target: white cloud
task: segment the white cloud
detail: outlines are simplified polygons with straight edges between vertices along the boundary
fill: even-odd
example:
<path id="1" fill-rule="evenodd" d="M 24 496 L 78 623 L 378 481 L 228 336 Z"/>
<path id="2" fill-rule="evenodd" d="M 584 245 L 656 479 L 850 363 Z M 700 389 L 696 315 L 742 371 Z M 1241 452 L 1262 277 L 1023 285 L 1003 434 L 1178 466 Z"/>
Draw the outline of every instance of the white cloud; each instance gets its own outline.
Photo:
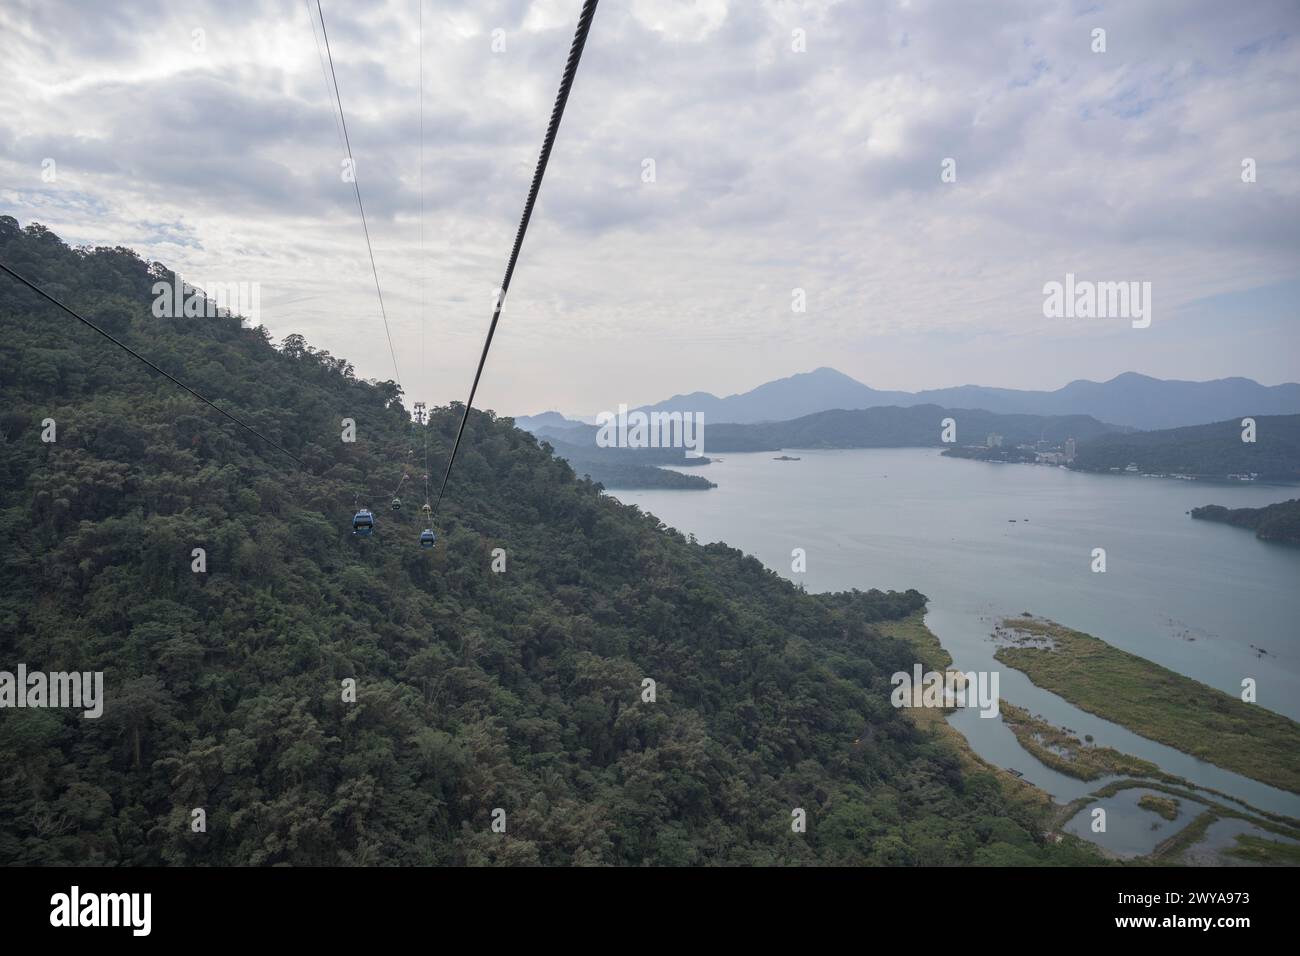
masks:
<path id="1" fill-rule="evenodd" d="M 1271 381 L 1296 377 L 1296 312 L 1258 316 L 1271 341 L 1242 340 L 1242 315 L 1224 310 L 1221 340 L 1193 362 L 1179 338 L 1179 314 L 1206 298 L 1296 283 L 1300 225 L 1297 7 L 1288 1 L 1235 6 L 1205 0 L 1083 7 L 1075 3 L 641 2 L 600 7 L 480 394 L 485 405 L 519 413 L 554 405 L 578 411 L 702 388 L 724 393 L 816 365 L 835 365 L 879 387 L 923 387 L 967 382 L 1045 387 L 1129 369 L 1186 378 L 1243 373 Z M 0 38 L 0 211 L 43 222 L 72 242 L 128 244 L 189 274 L 262 281 L 264 320 L 278 336 L 297 330 L 373 377 L 392 371 L 350 186 L 338 177 L 342 153 L 306 5 L 244 0 L 180 5 L 18 1 Z M 439 403 L 464 396 L 522 205 L 580 3 L 574 0 L 425 3 L 425 250 L 419 250 L 416 2 L 323 3 L 390 318 L 410 396 Z M 1158 317 L 1150 335 L 1124 338 L 1096 325 L 1049 323 L 1041 317 L 1041 286 L 1065 273 L 1153 282 Z M 1259 182 L 1240 183 L 1242 157 L 1258 160 Z M 790 313 L 790 289 L 807 289 L 808 313 Z M 41 158 L 58 159 L 58 183 L 40 181 Z M 1107 53 L 1090 52 L 1092 27 L 1107 29 Z M 954 157 L 959 181 L 940 183 L 940 162 Z M 491 30 L 506 30 L 507 51 L 492 53 Z M 791 50 L 792 29 L 806 30 L 807 53 Z M 643 159 L 655 159 L 657 182 L 641 182 Z M 205 29 L 205 52 L 192 50 L 193 29 Z"/>

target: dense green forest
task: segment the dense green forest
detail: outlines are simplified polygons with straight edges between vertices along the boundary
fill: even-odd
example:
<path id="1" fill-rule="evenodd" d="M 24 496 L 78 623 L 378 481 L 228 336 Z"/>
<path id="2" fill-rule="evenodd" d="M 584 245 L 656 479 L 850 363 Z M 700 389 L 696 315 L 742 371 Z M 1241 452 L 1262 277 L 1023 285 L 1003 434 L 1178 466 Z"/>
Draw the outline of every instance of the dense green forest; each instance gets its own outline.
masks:
<path id="1" fill-rule="evenodd" d="M 1241 419 L 1157 431 L 1102 435 L 1080 443 L 1072 468 L 1091 471 L 1123 470 L 1132 462 L 1140 472 L 1148 474 L 1181 474 L 1210 478 L 1225 478 L 1230 475 L 1254 473 L 1264 480 L 1300 481 L 1300 415 L 1256 416 L 1254 441 L 1244 441 Z"/>
<path id="2" fill-rule="evenodd" d="M 1300 498 L 1256 508 L 1242 508 L 1230 509 L 1217 505 L 1209 505 L 1192 509 L 1191 514 L 1192 518 L 1226 523 L 1239 527 L 1255 530 L 1257 538 L 1300 545 Z"/>
<path id="3" fill-rule="evenodd" d="M 359 381 L 348 363 L 289 335 L 280 347 L 233 319 L 157 319 L 150 314 L 151 284 L 172 274 L 123 248 L 72 249 L 43 227 L 0 216 L 0 258 L 305 460 L 301 469 L 63 314 L 0 275 L 0 565 L 0 670 L 104 671 L 106 704 L 99 720 L 65 709 L 0 709 L 0 862 L 11 864 L 915 864 L 1096 862 L 1091 850 L 1044 839 L 1037 812 L 1009 800 L 993 772 L 965 772 L 957 751 L 890 706 L 890 673 L 911 667 L 916 653 L 872 628 L 924 605 L 918 592 L 811 595 L 724 544 L 701 545 L 602 493 L 532 437 L 486 411 L 472 413 L 432 552 L 417 548 L 418 518 L 383 505 L 421 443 L 395 383 Z M 435 474 L 443 465 L 462 407 L 433 408 L 426 431 Z M 378 511 L 376 536 L 354 539 L 348 526 L 358 494 Z M 808 811 L 807 833 L 791 832 L 792 808 Z M 340 441 L 342 418 L 356 419 L 357 442 Z M 206 810 L 206 832 L 191 832 L 192 809 Z M 491 830 L 493 808 L 506 810 L 506 833 Z M 193 548 L 206 549 L 206 572 L 192 571 Z M 643 678 L 656 681 L 657 700 L 643 701 Z M 55 420 L 57 441 L 42 442 L 45 419 Z M 496 548 L 506 550 L 505 573 L 491 569 Z M 346 679 L 357 681 L 356 702 L 342 699 Z"/>

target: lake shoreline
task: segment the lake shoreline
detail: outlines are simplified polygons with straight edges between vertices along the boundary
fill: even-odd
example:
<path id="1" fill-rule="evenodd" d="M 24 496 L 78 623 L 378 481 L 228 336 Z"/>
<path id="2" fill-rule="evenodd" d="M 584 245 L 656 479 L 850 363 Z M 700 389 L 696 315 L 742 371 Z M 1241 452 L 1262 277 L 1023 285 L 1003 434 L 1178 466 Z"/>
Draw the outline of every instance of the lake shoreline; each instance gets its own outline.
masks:
<path id="1" fill-rule="evenodd" d="M 1300 793 L 1300 767 L 1278 761 L 1278 757 L 1300 752 L 1300 725 L 1286 717 L 1231 696 L 1089 635 L 1040 618 L 1005 618 L 995 633 L 999 638 L 1020 643 L 1000 646 L 993 658 L 1026 674 L 1035 684 L 1058 695 L 1081 709 L 1188 755 L 1292 793 Z M 1048 642 L 1050 646 L 1024 646 L 1025 641 Z"/>
<path id="2" fill-rule="evenodd" d="M 1065 728 L 1059 728 L 1008 701 L 1000 702 L 1001 717 L 1030 757 L 1083 780 L 1096 780 L 1113 773 L 1120 776 L 1087 794 L 1061 803 L 1010 768 L 1000 767 L 981 756 L 961 732 L 947 722 L 952 708 L 909 707 L 906 711 L 918 728 L 956 748 L 964 767 L 993 771 L 1005 796 L 1037 809 L 1045 840 L 1079 839 L 1098 853 L 1099 861 L 1177 863 L 1184 852 L 1196 850 L 1210 824 L 1222 819 L 1236 819 L 1287 840 L 1300 841 L 1300 820 L 1259 809 L 1229 795 L 1198 786 L 1147 761 L 1105 747 L 1090 747 Z M 1156 790 L 1166 797 L 1141 796 L 1137 806 L 1156 813 L 1166 809 L 1165 820 L 1172 821 L 1200 806 L 1196 817 L 1172 836 L 1161 841 L 1146 853 L 1126 855 L 1064 829 L 1082 810 L 1131 790 Z M 902 640 L 917 652 L 918 662 L 930 670 L 954 670 L 952 657 L 924 620 L 925 608 L 901 620 L 878 622 L 875 626 L 882 635 Z M 1237 847 L 1223 852 L 1264 864 L 1287 865 L 1292 851 L 1287 845 L 1254 837 L 1247 844 L 1243 836 Z M 1068 759 L 1056 759 L 1051 748 L 1066 746 L 1085 750 L 1094 760 L 1082 766 Z M 1244 810 L 1215 800 L 1216 796 L 1241 804 Z M 1167 816 L 1167 808 L 1186 807 Z"/>
<path id="3" fill-rule="evenodd" d="M 913 588 L 931 597 L 923 621 L 932 633 L 933 669 L 943 670 L 951 657 L 962 671 L 1001 671 L 1001 696 L 1050 722 L 1125 754 L 1154 763 L 1208 799 L 1213 792 L 1241 811 L 1300 817 L 1300 800 L 1292 793 L 1207 763 L 1083 710 L 995 660 L 990 633 L 996 623 L 1027 608 L 1088 633 L 1103 635 L 1111 645 L 1229 694 L 1239 691 L 1236 674 L 1261 676 L 1261 707 L 1300 720 L 1300 647 L 1292 623 L 1300 617 L 1300 554 L 1260 541 L 1234 527 L 1190 521 L 1187 512 L 1211 499 L 1233 508 L 1263 506 L 1283 496 L 1261 483 L 1233 483 L 1207 499 L 1206 484 L 1171 480 L 1105 481 L 1097 475 L 1053 467 L 995 470 L 958 459 L 944 460 L 937 449 L 796 450 L 802 461 L 780 465 L 763 453 L 733 453 L 710 465 L 709 474 L 720 485 L 715 496 L 689 496 L 650 491 L 616 496 L 701 542 L 724 541 L 811 592 Z M 1028 753 L 1005 723 L 964 708 L 944 720 L 1000 778 L 1018 779 L 1007 768 L 1061 804 L 1087 795 L 1108 779 L 1088 783 L 1048 767 Z M 1108 574 L 1090 571 L 1096 546 L 1107 549 Z"/>

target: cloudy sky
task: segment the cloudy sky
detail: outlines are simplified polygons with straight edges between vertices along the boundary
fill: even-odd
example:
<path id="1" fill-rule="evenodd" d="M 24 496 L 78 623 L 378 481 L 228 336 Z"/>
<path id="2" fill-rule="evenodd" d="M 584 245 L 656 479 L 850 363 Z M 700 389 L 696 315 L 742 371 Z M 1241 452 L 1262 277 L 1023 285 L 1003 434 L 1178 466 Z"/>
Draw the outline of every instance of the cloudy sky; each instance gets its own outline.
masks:
<path id="1" fill-rule="evenodd" d="M 515 415 L 552 408 L 583 414 L 702 388 L 722 395 L 826 364 L 877 387 L 915 389 L 970 383 L 1044 389 L 1130 370 L 1191 380 L 1244 374 L 1269 384 L 1300 379 L 1300 12 L 1296 0 L 1172 0 L 1168 2 L 605 0 L 597 14 L 477 403 Z M 259 282 L 262 319 L 277 339 L 293 331 L 353 362 L 362 377 L 394 377 L 352 188 L 340 175 L 343 148 L 310 0 L 84 0 L 5 0 L 0 7 L 0 212 L 44 223 L 72 244 L 129 245 L 196 281 Z M 322 0 L 402 380 L 410 399 L 442 404 L 467 392 L 569 44 L 581 0 L 423 0 L 424 150 L 420 164 L 420 0 Z M 1044 285 L 1069 273 L 1086 280 L 1151 282 L 1152 325 L 1139 330 L 1124 318 L 1044 318 Z M 955 160 L 956 182 L 943 182 L 944 160 Z M 1254 160 L 1255 182 L 1243 182 L 1244 160 Z M 794 289 L 804 290 L 806 311 L 793 310 Z"/>

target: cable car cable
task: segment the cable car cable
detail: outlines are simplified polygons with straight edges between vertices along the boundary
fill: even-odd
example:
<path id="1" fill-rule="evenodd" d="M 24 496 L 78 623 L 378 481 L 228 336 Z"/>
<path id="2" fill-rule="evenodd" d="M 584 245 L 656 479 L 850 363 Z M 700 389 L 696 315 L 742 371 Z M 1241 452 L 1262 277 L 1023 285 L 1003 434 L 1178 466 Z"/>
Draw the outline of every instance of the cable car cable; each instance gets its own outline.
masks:
<path id="1" fill-rule="evenodd" d="M 425 145 L 423 103 L 424 84 L 423 53 L 423 20 L 424 0 L 419 0 L 418 56 L 419 68 L 418 118 L 419 136 L 419 167 L 418 172 L 419 194 L 420 308 L 421 343 L 420 354 L 421 369 L 425 368 L 426 354 L 426 329 L 427 325 L 426 296 L 427 291 L 424 222 L 425 216 L 424 155 Z M 424 497 L 423 513 L 427 516 L 432 515 L 429 501 L 428 422 L 423 403 L 417 403 L 416 412 L 423 438 L 424 469 L 422 473 Z"/>
<path id="2" fill-rule="evenodd" d="M 325 61 L 325 56 L 320 44 L 320 36 L 316 28 L 316 18 L 312 11 L 312 0 L 305 0 L 309 21 L 312 25 L 314 42 L 318 53 L 318 61 L 321 69 L 322 77 L 328 97 L 332 96 L 334 91 L 331 86 L 330 78 Z M 331 114 L 339 146 L 345 149 L 345 143 L 337 113 L 332 102 L 330 104 Z"/>
<path id="3" fill-rule="evenodd" d="M 399 388 L 401 387 L 401 380 L 385 309 L 363 202 L 359 188 L 356 166 L 351 148 L 331 50 L 320 1 L 316 0 L 331 76 L 333 80 L 335 97 L 337 101 L 356 199 L 358 203 L 371 265 L 377 292 L 380 310 Z"/>
<path id="4" fill-rule="evenodd" d="M 434 508 L 435 516 L 443 499 L 492 341 L 520 251 L 558 130 L 595 11 L 598 0 L 584 0 L 572 43 L 525 205 L 469 395 L 450 455 Z"/>

